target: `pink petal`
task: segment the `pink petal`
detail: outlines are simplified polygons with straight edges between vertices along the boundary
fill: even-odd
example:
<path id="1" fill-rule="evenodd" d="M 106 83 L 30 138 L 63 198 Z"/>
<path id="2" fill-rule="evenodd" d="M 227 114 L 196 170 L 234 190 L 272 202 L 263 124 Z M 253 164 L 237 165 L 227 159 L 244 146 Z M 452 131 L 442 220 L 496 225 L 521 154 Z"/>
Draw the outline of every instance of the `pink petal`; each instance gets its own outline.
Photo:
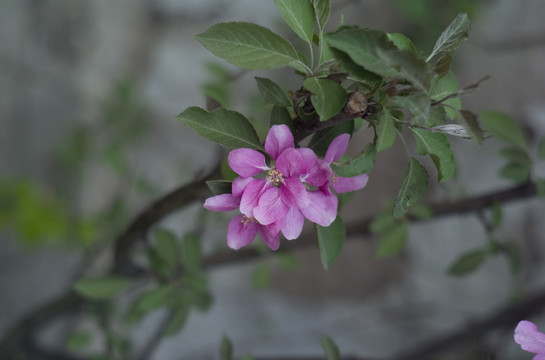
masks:
<path id="1" fill-rule="evenodd" d="M 207 209 L 211 211 L 221 212 L 234 210 L 238 207 L 240 203 L 240 199 L 237 198 L 230 194 L 223 194 L 207 198 L 203 206 Z"/>
<path id="2" fill-rule="evenodd" d="M 280 244 L 280 240 L 278 231 L 277 230 L 275 235 L 274 231 L 269 230 L 269 226 L 258 226 L 257 230 L 259 233 L 263 241 L 271 250 L 275 251 L 279 248 Z"/>
<path id="3" fill-rule="evenodd" d="M 229 222 L 227 236 L 227 243 L 230 248 L 237 250 L 251 243 L 255 237 L 257 231 L 258 225 L 255 221 L 247 219 L 242 215 L 238 215 Z"/>
<path id="4" fill-rule="evenodd" d="M 286 239 L 291 240 L 295 239 L 299 237 L 302 231 L 304 222 L 304 218 L 300 210 L 294 207 L 290 207 L 282 222 L 282 228 L 281 230 Z"/>
<path id="5" fill-rule="evenodd" d="M 248 177 L 253 176 L 261 172 L 269 169 L 265 162 L 265 156 L 261 153 L 255 150 L 251 149 L 243 148 L 239 148 L 231 151 L 228 156 L 228 163 L 231 168 L 239 175 L 243 177 Z"/>
<path id="6" fill-rule="evenodd" d="M 295 148 L 289 148 L 281 153 L 276 162 L 275 168 L 285 177 L 297 176 L 302 173 L 303 166 L 303 158 L 301 154 Z"/>
<path id="7" fill-rule="evenodd" d="M 362 174 L 357 176 L 348 178 L 337 176 L 335 175 L 333 182 L 332 180 L 332 185 L 334 189 L 337 193 L 344 193 L 359 190 L 366 186 L 368 179 L 368 174 Z"/>
<path id="8" fill-rule="evenodd" d="M 258 205 L 260 196 L 266 189 L 272 185 L 268 184 L 266 179 L 253 179 L 246 187 L 241 197 L 240 204 L 240 211 L 245 215 L 250 218 L 254 216 L 253 213 L 254 208 Z"/>
<path id="9" fill-rule="evenodd" d="M 341 134 L 334 139 L 330 144 L 326 153 L 324 160 L 327 164 L 331 164 L 334 161 L 336 161 L 346 152 L 350 138 L 350 134 Z"/>
<path id="10" fill-rule="evenodd" d="M 236 198 L 240 198 L 242 195 L 247 186 L 254 180 L 252 177 L 238 177 L 233 180 L 232 187 L 232 195 Z"/>
<path id="11" fill-rule="evenodd" d="M 309 205 L 310 199 L 309 201 L 308 192 L 305 187 L 297 176 L 293 176 L 285 179 L 279 190 L 280 190 L 279 194 L 283 202 L 287 205 L 291 207 L 303 208 Z"/>
<path id="12" fill-rule="evenodd" d="M 289 148 L 294 148 L 294 141 L 293 136 L 287 125 L 275 125 L 271 127 L 268 133 L 265 143 L 265 150 L 272 158 L 276 160 L 281 153 L 285 150 Z"/>
<path id="13" fill-rule="evenodd" d="M 300 210 L 307 219 L 319 225 L 326 227 L 330 225 L 335 219 L 337 215 L 338 202 L 337 198 L 333 194 L 327 195 L 323 192 L 318 190 L 307 193 L 310 199 L 310 204 L 306 207 Z"/>
<path id="14" fill-rule="evenodd" d="M 259 198 L 259 202 L 257 206 L 253 209 L 253 215 L 258 222 L 263 225 L 268 225 L 280 220 L 284 217 L 288 210 L 288 208 L 282 201 L 279 193 L 279 189 L 275 187 L 269 187 Z"/>
<path id="15" fill-rule="evenodd" d="M 301 154 L 302 159 L 301 170 L 301 174 L 307 175 L 312 169 L 316 167 L 318 158 L 317 157 L 313 150 L 309 148 L 297 148 L 299 149 L 295 149 Z"/>
<path id="16" fill-rule="evenodd" d="M 333 174 L 332 170 L 330 169 L 329 165 L 322 160 L 318 158 L 314 167 L 309 171 L 307 175 L 303 177 L 304 181 L 313 186 L 319 187 L 325 184 Z"/>
<path id="17" fill-rule="evenodd" d="M 545 355 L 545 335 L 537 330 L 537 326 L 531 322 L 527 321 L 520 321 L 517 326 L 515 330 L 514 337 L 515 342 L 520 345 L 523 350 L 536 354 Z"/>
<path id="18" fill-rule="evenodd" d="M 533 360 L 545 360 L 545 354 L 539 354 L 535 356 L 534 356 Z"/>

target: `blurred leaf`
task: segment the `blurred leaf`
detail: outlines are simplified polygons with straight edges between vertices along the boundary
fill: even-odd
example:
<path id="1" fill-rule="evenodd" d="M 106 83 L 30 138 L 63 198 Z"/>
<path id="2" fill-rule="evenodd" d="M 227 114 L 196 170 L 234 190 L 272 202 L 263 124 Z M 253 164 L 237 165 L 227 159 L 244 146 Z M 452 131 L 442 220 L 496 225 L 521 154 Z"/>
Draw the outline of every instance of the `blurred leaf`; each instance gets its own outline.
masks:
<path id="1" fill-rule="evenodd" d="M 314 31 L 314 9 L 309 0 L 301 0 L 297 1 L 287 0 L 275 0 L 275 3 L 281 15 L 290 28 L 302 39 L 311 45 Z"/>
<path id="2" fill-rule="evenodd" d="M 313 6 L 316 19 L 316 20 L 321 33 L 322 32 L 327 21 L 328 21 L 330 14 L 330 1 L 328 0 L 312 0 L 312 4 Z"/>
<path id="3" fill-rule="evenodd" d="M 336 126 L 326 128 L 315 133 L 312 137 L 310 141 L 309 146 L 319 157 L 323 157 L 327 151 L 330 143 L 339 135 L 345 133 L 352 135 L 354 128 L 354 121 L 348 121 L 340 124 Z"/>
<path id="4" fill-rule="evenodd" d="M 525 149 L 517 146 L 508 146 L 510 147 L 502 148 L 499 152 L 500 155 L 508 161 L 511 162 L 526 166 L 531 167 L 532 162 L 529 155 Z"/>
<path id="5" fill-rule="evenodd" d="M 373 234 L 380 234 L 384 233 L 388 231 L 395 226 L 399 222 L 392 215 L 389 211 L 378 215 L 373 219 L 370 225 L 370 232 Z"/>
<path id="6" fill-rule="evenodd" d="M 311 98 L 311 102 L 320 118 L 320 121 L 325 121 L 338 114 L 342 109 L 346 103 L 347 95 L 346 91 L 342 86 L 331 80 L 314 78 L 309 78 L 304 80 L 304 86 L 312 93 Z"/>
<path id="7" fill-rule="evenodd" d="M 438 176 L 438 182 L 442 182 L 450 178 L 455 173 L 455 164 L 454 155 L 451 149 L 449 141 L 444 134 L 437 133 L 433 133 L 427 130 L 411 128 L 413 134 L 417 145 L 417 152 L 421 155 L 429 155 L 433 162 L 437 170 Z"/>
<path id="8" fill-rule="evenodd" d="M 504 245 L 503 249 L 509 263 L 511 273 L 516 274 L 521 270 L 522 260 L 519 246 L 515 242 L 511 241 L 507 241 Z"/>
<path id="9" fill-rule="evenodd" d="M 206 185 L 207 185 L 214 195 L 229 194 L 232 192 L 232 181 L 224 180 L 208 180 L 210 181 L 206 181 Z"/>
<path id="10" fill-rule="evenodd" d="M 545 160 L 545 138 L 540 140 L 538 147 L 538 158 L 543 159 Z"/>
<path id="11" fill-rule="evenodd" d="M 281 252 L 276 254 L 276 259 L 282 268 L 286 269 L 287 270 L 292 270 L 296 269 L 299 265 L 299 262 L 296 256 L 291 253 L 285 252 Z"/>
<path id="12" fill-rule="evenodd" d="M 261 263 L 253 270 L 252 275 L 252 284 L 254 288 L 259 289 L 263 289 L 267 287 L 270 283 L 271 277 L 270 269 L 269 265 L 265 263 Z"/>
<path id="13" fill-rule="evenodd" d="M 292 106 L 291 101 L 281 87 L 271 80 L 266 78 L 255 77 L 259 91 L 264 98 L 271 103 L 283 107 L 288 107 Z"/>
<path id="14" fill-rule="evenodd" d="M 435 75 L 431 80 L 429 96 L 433 100 L 440 101 L 449 96 L 458 92 L 459 88 L 454 72 L 450 71 L 443 76 Z M 446 105 L 444 109 L 448 117 L 452 120 L 456 119 L 458 115 L 457 110 L 461 110 L 462 106 L 460 97 L 455 97 L 442 101 L 442 104 Z M 431 124 L 428 126 L 443 125 L 443 122 L 436 124 Z"/>
<path id="15" fill-rule="evenodd" d="M 281 37 L 264 27 L 255 24 L 243 22 L 231 22 L 227 23 L 219 23 L 214 25 L 204 32 L 195 36 L 197 40 L 218 57 L 222 58 L 235 65 L 246 69 L 257 70 L 276 68 L 288 65 L 299 60 L 295 51 L 291 44 Z"/>
<path id="16" fill-rule="evenodd" d="M 326 360 L 341 360 L 339 349 L 332 339 L 325 335 L 322 335 L 321 340 L 321 344 L 326 356 Z"/>
<path id="17" fill-rule="evenodd" d="M 543 178 L 537 178 L 536 183 L 537 193 L 540 198 L 545 198 L 545 179 Z"/>
<path id="18" fill-rule="evenodd" d="M 284 124 L 288 126 L 293 134 L 295 134 L 295 128 L 292 117 L 289 112 L 286 108 L 275 105 L 271 111 L 270 122 L 270 126 Z"/>
<path id="19" fill-rule="evenodd" d="M 499 140 L 526 148 L 526 141 L 523 133 L 520 127 L 514 119 L 502 112 L 490 110 L 481 112 L 479 116 L 482 122 L 484 129 Z"/>
<path id="20" fill-rule="evenodd" d="M 499 173 L 500 177 L 505 179 L 510 180 L 517 184 L 522 184 L 528 181 L 530 174 L 530 167 L 527 165 L 521 164 L 517 162 L 508 162 L 505 166 L 500 169 Z"/>
<path id="21" fill-rule="evenodd" d="M 190 310 L 188 305 L 182 302 L 176 307 L 172 309 L 172 312 L 166 325 L 163 331 L 163 337 L 169 337 L 178 334 L 185 324 L 187 320 Z"/>
<path id="22" fill-rule="evenodd" d="M 417 50 L 414 44 L 409 38 L 404 35 L 400 33 L 388 33 L 387 35 L 389 40 L 393 42 L 396 47 L 400 50 L 408 50 L 416 53 L 418 51 Z"/>
<path id="23" fill-rule="evenodd" d="M 233 358 L 233 348 L 232 343 L 228 336 L 224 334 L 221 341 L 220 348 L 220 356 L 221 360 L 232 360 Z"/>
<path id="24" fill-rule="evenodd" d="M 428 183 L 428 175 L 426 170 L 415 158 L 410 157 L 408 165 L 402 177 L 400 187 L 397 198 L 394 205 L 393 213 L 393 217 L 400 218 L 407 212 L 407 208 L 416 203 L 422 198 L 426 191 Z"/>
<path id="25" fill-rule="evenodd" d="M 385 150 L 391 147 L 394 143 L 396 138 L 397 132 L 390 112 L 387 108 L 383 108 L 379 115 L 378 119 L 377 140 L 377 152 Z"/>
<path id="26" fill-rule="evenodd" d="M 437 41 L 433 49 L 431 54 L 429 55 L 428 60 L 432 58 L 437 54 L 444 51 L 450 51 L 454 50 L 460 46 L 468 37 L 471 26 L 467 14 L 459 14 L 447 27 L 440 36 Z"/>
<path id="27" fill-rule="evenodd" d="M 334 222 L 328 227 L 323 227 L 316 224 L 316 230 L 320 256 L 324 269 L 328 269 L 337 259 L 342 249 L 346 230 L 343 221 L 338 215 Z"/>
<path id="28" fill-rule="evenodd" d="M 91 277 L 78 280 L 73 287 L 74 291 L 83 297 L 93 300 L 107 300 L 123 292 L 133 285 L 135 281 L 131 279 L 118 276 L 105 276 L 103 277 Z"/>
<path id="29" fill-rule="evenodd" d="M 93 335 L 87 331 L 75 331 L 70 333 L 66 341 L 66 349 L 71 352 L 75 352 L 84 349 L 90 345 L 93 339 Z"/>
<path id="30" fill-rule="evenodd" d="M 348 162 L 340 164 L 333 164 L 332 167 L 333 171 L 338 175 L 344 177 L 353 177 L 361 174 L 366 173 L 372 169 L 375 163 L 377 154 L 374 144 L 370 143 L 365 147 L 363 152 L 357 156 L 349 160 Z"/>
<path id="31" fill-rule="evenodd" d="M 246 355 L 241 359 L 244 360 L 254 360 L 256 359 L 252 356 L 254 355 L 248 354 Z"/>
<path id="32" fill-rule="evenodd" d="M 173 272 L 177 267 L 180 261 L 180 253 L 181 251 L 178 245 L 176 235 L 172 232 L 168 230 L 159 228 L 155 233 L 155 249 L 162 260 L 168 272 L 169 273 Z"/>
<path id="33" fill-rule="evenodd" d="M 493 202 L 492 207 L 492 216 L 491 225 L 493 229 L 496 229 L 500 227 L 502 223 L 503 218 L 501 204 L 498 202 Z"/>
<path id="34" fill-rule="evenodd" d="M 462 124 L 465 128 L 470 136 L 477 144 L 481 144 L 483 139 L 483 133 L 477 121 L 477 116 L 471 112 L 466 110 L 460 110 L 459 113 L 461 117 L 460 120 Z"/>
<path id="35" fill-rule="evenodd" d="M 382 258 L 396 255 L 402 251 L 405 245 L 407 239 L 408 231 L 408 224 L 405 222 L 397 222 L 391 227 L 385 231 L 381 232 L 379 239 L 376 253 L 378 257 Z"/>
<path id="36" fill-rule="evenodd" d="M 408 213 L 408 214 L 417 219 L 429 219 L 433 217 L 433 212 L 431 208 L 427 205 L 423 203 L 418 203 L 409 208 Z"/>
<path id="37" fill-rule="evenodd" d="M 183 242 L 183 258 L 185 269 L 188 271 L 200 271 L 201 267 L 202 253 L 201 242 L 198 236 L 194 233 L 191 232 L 184 235 Z"/>
<path id="38" fill-rule="evenodd" d="M 443 54 L 443 55 L 435 64 L 433 68 L 433 71 L 437 74 L 442 77 L 449 73 L 452 60 L 452 57 L 450 53 L 447 52 Z"/>
<path id="39" fill-rule="evenodd" d="M 389 79 L 396 77 L 401 77 L 410 82 L 422 91 L 427 92 L 429 85 L 429 75 L 427 63 L 412 51 L 400 50 L 389 40 L 386 33 L 375 30 L 364 28 L 342 26 L 337 31 L 324 35 L 329 46 L 347 54 L 353 62 L 363 67 L 367 70 Z"/>
<path id="40" fill-rule="evenodd" d="M 223 178 L 227 181 L 232 181 L 238 176 L 230 167 L 228 163 L 228 158 L 227 156 L 222 160 L 221 167 L 221 174 Z"/>
<path id="41" fill-rule="evenodd" d="M 449 275 L 458 276 L 466 275 L 472 272 L 482 265 L 487 253 L 486 250 L 481 249 L 477 249 L 465 253 L 461 256 L 449 267 L 448 271 Z"/>
<path id="42" fill-rule="evenodd" d="M 221 108 L 213 112 L 209 112 L 197 107 L 190 107 L 176 117 L 199 134 L 199 135 L 228 148 L 250 148 L 258 150 L 263 150 L 262 146 L 254 128 L 248 120 L 240 113 Z"/>
<path id="43" fill-rule="evenodd" d="M 177 289 L 171 285 L 162 285 L 155 288 L 142 293 L 137 302 L 137 310 L 142 314 L 146 314 L 152 310 L 154 310 L 170 304 L 170 299 L 173 294 Z"/>

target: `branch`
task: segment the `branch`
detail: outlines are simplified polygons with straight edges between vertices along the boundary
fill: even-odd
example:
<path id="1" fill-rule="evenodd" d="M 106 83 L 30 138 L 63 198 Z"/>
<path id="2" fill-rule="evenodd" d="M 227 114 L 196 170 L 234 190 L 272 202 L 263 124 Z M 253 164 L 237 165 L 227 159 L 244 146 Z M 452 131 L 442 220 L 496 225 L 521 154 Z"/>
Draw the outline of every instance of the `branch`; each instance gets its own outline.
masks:
<path id="1" fill-rule="evenodd" d="M 293 120 L 296 125 L 295 143 L 298 143 L 310 135 L 324 129 L 335 126 L 342 123 L 359 118 L 363 118 L 367 112 L 359 112 L 355 113 L 349 112 L 341 112 L 326 121 L 320 122 L 318 117 L 320 116 L 316 115 L 309 120 L 304 120 L 299 117 L 297 117 Z"/>

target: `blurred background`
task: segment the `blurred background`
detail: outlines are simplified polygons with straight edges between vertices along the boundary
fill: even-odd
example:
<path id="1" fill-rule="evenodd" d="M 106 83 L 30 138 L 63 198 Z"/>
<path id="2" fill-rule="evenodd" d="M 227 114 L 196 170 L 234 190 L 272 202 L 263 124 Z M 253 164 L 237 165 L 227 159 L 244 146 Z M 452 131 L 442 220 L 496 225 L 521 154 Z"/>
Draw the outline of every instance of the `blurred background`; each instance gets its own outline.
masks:
<path id="1" fill-rule="evenodd" d="M 301 85 L 290 71 L 242 72 L 208 53 L 192 36 L 221 21 L 249 21 L 268 27 L 281 34 L 290 34 L 271 0 L 157 0 L 153 1 L 1 0 L 0 13 L 0 339 L 6 339 L 23 319 L 41 306 L 63 295 L 80 276 L 103 274 L 111 267 L 113 241 L 137 214 L 153 200 L 210 171 L 221 156 L 221 150 L 173 118 L 189 106 L 206 106 L 206 93 L 248 116 L 263 135 L 268 122 L 253 76 L 268 76 L 294 91 Z M 343 354 L 379 359 L 397 354 L 493 313 L 505 305 L 545 286 L 543 259 L 545 252 L 545 203 L 537 198 L 511 203 L 503 208 L 504 220 L 498 235 L 517 244 L 522 258 L 522 270 L 513 275 L 505 258 L 490 258 L 476 272 L 464 277 L 450 277 L 444 272 L 463 252 L 484 244 L 488 235 L 476 215 L 452 216 L 410 226 L 408 245 L 400 257 L 376 259 L 374 239 L 347 242 L 337 263 L 324 272 L 316 248 L 300 250 L 279 262 L 269 257 L 263 260 L 216 267 L 208 273 L 212 302 L 207 312 L 192 311 L 184 328 L 178 334 L 150 344 L 158 323 L 167 315 L 161 310 L 151 312 L 134 328 L 115 323 L 114 330 L 129 346 L 127 359 L 217 359 L 222 333 L 232 338 L 237 357 L 248 353 L 273 358 L 321 355 L 320 334 L 326 334 L 335 340 Z M 334 29 L 340 21 L 408 35 L 422 53 L 429 53 L 442 30 L 460 12 L 468 13 L 473 25 L 469 40 L 454 54 L 454 70 L 461 88 L 490 75 L 475 93 L 463 99 L 464 108 L 477 112 L 493 108 L 513 116 L 524 129 L 533 148 L 545 133 L 545 24 L 545 2 L 538 0 L 391 0 L 333 0 L 329 29 Z M 440 201 L 485 193 L 511 186 L 511 182 L 496 176 L 504 161 L 497 156 L 500 145 L 492 138 L 480 147 L 464 139 L 452 140 L 458 163 L 457 178 L 431 189 L 427 200 Z M 380 154 L 367 188 L 357 194 L 342 216 L 350 224 L 382 211 L 388 200 L 394 199 L 406 159 L 400 145 Z M 167 218 L 160 224 L 178 235 L 199 230 L 206 254 L 225 247 L 226 216 L 209 214 L 203 230 L 201 204 L 195 204 Z M 512 342 L 512 331 L 494 331 L 486 340 L 448 354 L 440 359 L 529 359 Z M 56 319 L 39 331 L 39 344 L 48 349 L 63 349 L 74 331 L 102 332 L 94 319 L 79 313 Z M 106 343 L 96 335 L 82 350 L 72 343 L 71 353 L 88 355 L 103 352 Z M 359 150 L 364 137 L 356 138 L 351 146 Z M 544 315 L 532 319 L 545 325 Z"/>

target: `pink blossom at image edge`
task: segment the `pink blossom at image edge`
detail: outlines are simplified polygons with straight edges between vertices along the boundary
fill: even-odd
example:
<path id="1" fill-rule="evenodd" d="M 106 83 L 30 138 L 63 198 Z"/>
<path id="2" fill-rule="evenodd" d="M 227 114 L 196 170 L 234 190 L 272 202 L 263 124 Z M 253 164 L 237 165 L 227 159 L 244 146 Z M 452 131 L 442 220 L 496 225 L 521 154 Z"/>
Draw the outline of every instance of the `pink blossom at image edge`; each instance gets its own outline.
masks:
<path id="1" fill-rule="evenodd" d="M 545 334 L 537 330 L 537 326 L 533 323 L 529 321 L 524 320 L 519 322 L 515 330 L 514 335 L 514 341 L 521 346 L 522 350 L 535 354 L 533 360 L 545 360 Z"/>

